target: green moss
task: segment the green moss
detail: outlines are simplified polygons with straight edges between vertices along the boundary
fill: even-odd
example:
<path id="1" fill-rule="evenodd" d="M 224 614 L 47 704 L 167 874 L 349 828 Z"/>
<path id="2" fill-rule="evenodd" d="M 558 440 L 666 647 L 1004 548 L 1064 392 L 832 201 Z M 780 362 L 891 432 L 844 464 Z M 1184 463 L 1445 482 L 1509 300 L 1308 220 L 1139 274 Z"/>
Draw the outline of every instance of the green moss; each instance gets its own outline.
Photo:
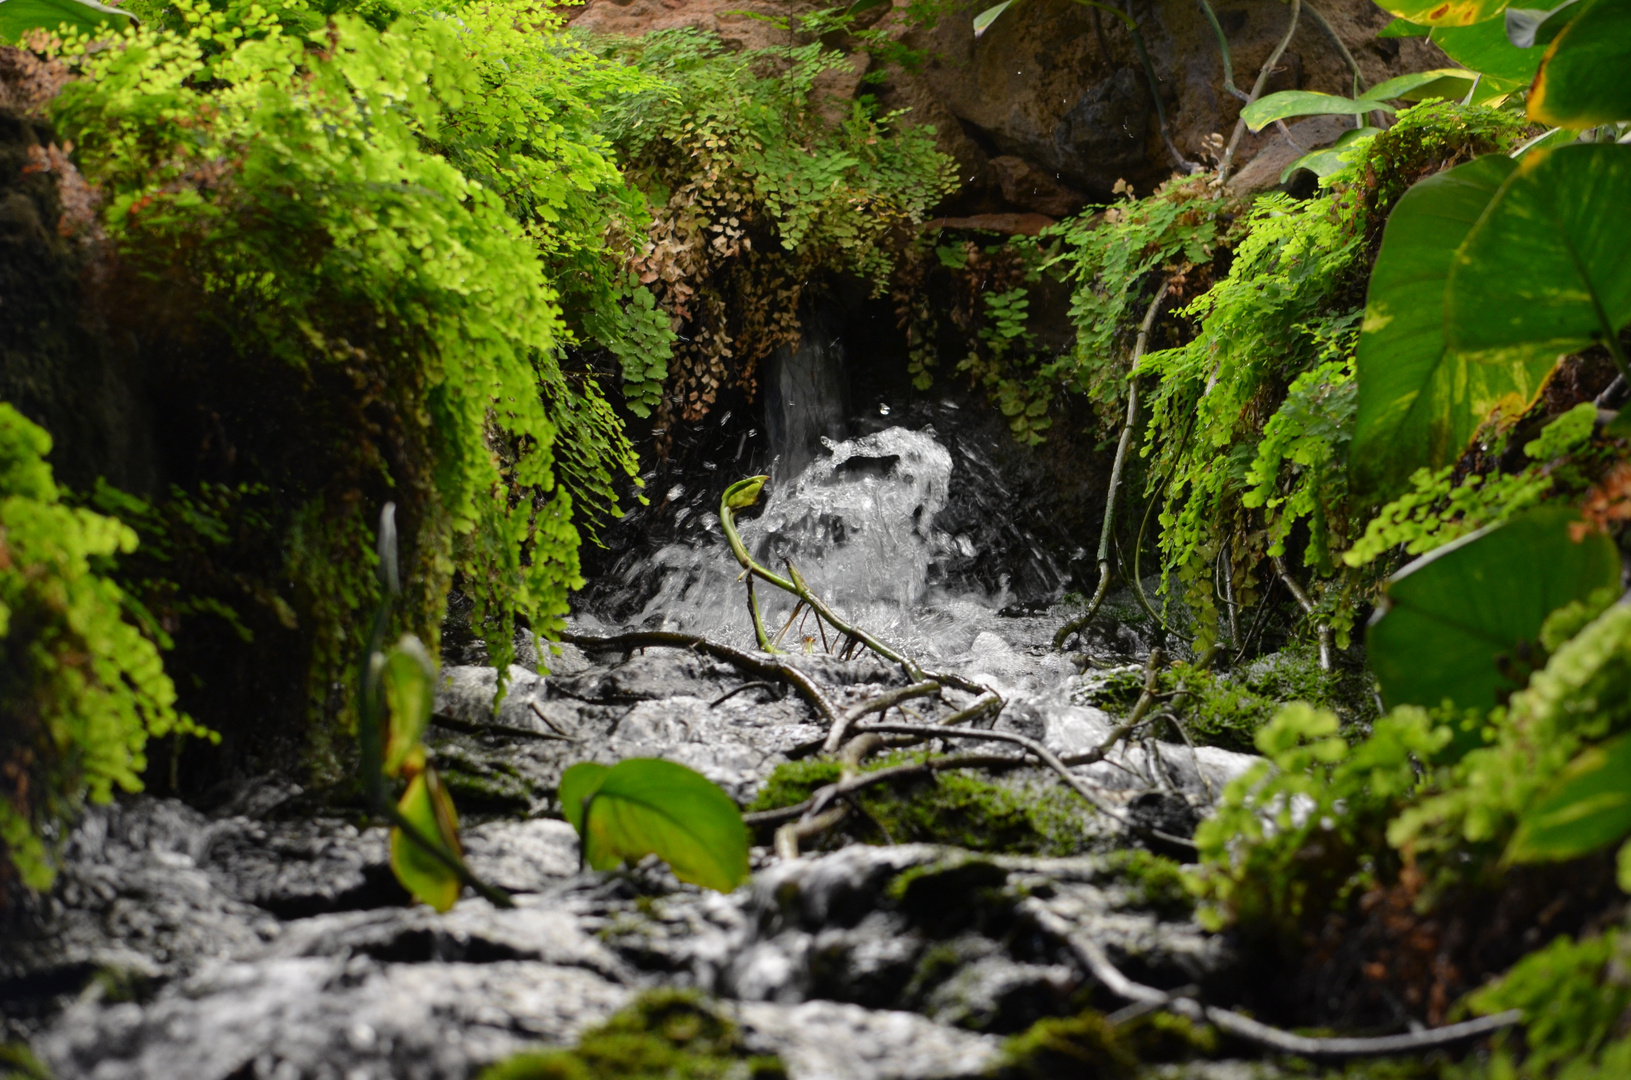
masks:
<path id="1" fill-rule="evenodd" d="M 658 990 L 643 995 L 604 1024 L 585 1033 L 573 1050 L 522 1053 L 483 1071 L 479 1080 L 785 1080 L 786 1070 L 778 1058 L 749 1054 L 735 1025 L 696 991 Z"/>
<path id="2" fill-rule="evenodd" d="M 533 799 L 533 790 L 516 766 L 505 762 L 486 759 L 471 753 L 455 741 L 438 742 L 434 748 L 434 762 L 445 786 L 461 808 L 491 813 L 524 813 L 531 809 Z"/>
<path id="3" fill-rule="evenodd" d="M 1001 1080 L 1078 1080 L 1087 1077 L 1102 1080 L 1133 1076 L 1138 1064 L 1137 1055 L 1120 1030 L 1101 1013 L 1090 1009 L 1074 1017 L 1043 1019 L 1026 1031 L 1009 1039 L 1004 1048 L 1004 1060 L 991 1073 Z"/>
<path id="4" fill-rule="evenodd" d="M 1187 1061 L 1216 1054 L 1218 1047 L 1217 1033 L 1209 1027 L 1198 1026 L 1183 1017 L 1160 1011 L 1141 1016 L 1120 1025 L 1113 1025 L 1105 1015 L 1091 1008 L 1073 1017 L 1044 1019 L 1006 1042 L 1003 1060 L 991 1074 L 999 1080 L 1109 1080 L 1137 1075 L 1140 1064 Z"/>
<path id="5" fill-rule="evenodd" d="M 947 844 L 975 851 L 1057 855 L 1073 854 L 1086 848 L 1088 840 L 1078 808 L 1052 784 L 1033 790 L 1027 785 L 997 783 L 972 773 L 951 771 L 865 789 L 854 798 L 862 813 L 852 815 L 839 830 L 833 830 L 825 842 L 835 847 L 848 840 L 882 843 L 922 842 Z M 801 803 L 815 790 L 838 779 L 839 765 L 831 761 L 803 761 L 783 764 L 772 773 L 750 810 L 765 810 Z M 913 759 L 894 755 L 867 765 L 869 771 Z"/>
<path id="6" fill-rule="evenodd" d="M 1152 910 L 1166 918 L 1186 918 L 1193 910 L 1195 901 L 1188 887 L 1180 864 L 1169 858 L 1140 849 L 1124 849 L 1109 854 L 1107 858 L 1111 869 L 1129 889 L 1131 904 Z"/>
<path id="7" fill-rule="evenodd" d="M 1298 700 L 1337 712 L 1345 732 L 1363 732 L 1377 714 L 1368 672 L 1342 668 L 1330 673 L 1319 669 L 1317 650 L 1311 646 L 1293 646 L 1228 672 L 1197 671 L 1181 663 L 1159 673 L 1159 692 L 1171 695 L 1182 683 L 1189 693 L 1181 714 L 1186 733 L 1193 742 L 1245 753 L 1255 753 L 1254 735 L 1283 705 Z M 1083 695 L 1085 702 L 1117 713 L 1130 710 L 1144 689 L 1143 671 L 1127 668 L 1110 672 Z M 1168 729 L 1162 737 L 1177 739 L 1177 734 Z"/>
<path id="8" fill-rule="evenodd" d="M 1358 170 L 1362 179 L 1365 214 L 1371 229 L 1379 234 L 1387 213 L 1409 187 L 1426 176 L 1484 154 L 1511 150 L 1524 138 L 1528 127 L 1522 115 L 1508 110 L 1436 100 L 1397 113 L 1392 127 L 1373 140 Z"/>

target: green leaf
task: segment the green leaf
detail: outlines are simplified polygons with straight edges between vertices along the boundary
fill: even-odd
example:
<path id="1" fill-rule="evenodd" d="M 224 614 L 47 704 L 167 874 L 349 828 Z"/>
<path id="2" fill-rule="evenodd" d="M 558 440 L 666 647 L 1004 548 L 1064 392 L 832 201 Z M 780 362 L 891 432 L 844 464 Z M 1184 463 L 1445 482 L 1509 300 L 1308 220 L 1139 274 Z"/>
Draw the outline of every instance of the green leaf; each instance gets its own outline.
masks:
<path id="1" fill-rule="evenodd" d="M 583 762 L 571 766 L 563 773 L 559 786 L 558 795 L 565 818 L 581 836 L 583 832 L 582 820 L 585 802 L 595 795 L 611 767 L 591 762 Z"/>
<path id="2" fill-rule="evenodd" d="M 1505 692 L 1520 688 L 1529 664 L 1540 659 L 1533 646 L 1548 615 L 1569 602 L 1590 600 L 1595 589 L 1618 587 L 1621 566 L 1617 548 L 1608 537 L 1592 531 L 1576 543 L 1568 530 L 1577 517 L 1568 507 L 1544 506 L 1459 539 L 1409 564 L 1388 581 L 1384 601 L 1366 634 L 1369 657 L 1388 707 L 1404 704 L 1435 706 L 1447 699 L 1459 708 L 1491 709 Z"/>
<path id="3" fill-rule="evenodd" d="M 436 666 L 417 637 L 405 634 L 386 659 L 382 673 L 384 692 L 389 711 L 389 731 L 382 769 L 389 776 L 397 776 L 405 759 L 420 743 L 432 712 L 436 674 Z"/>
<path id="4" fill-rule="evenodd" d="M 64 22 L 75 32 L 95 33 L 104 28 L 120 29 L 136 20 L 129 13 L 91 0 L 0 0 L 0 43 L 16 43 L 25 31 L 40 28 L 55 32 Z"/>
<path id="5" fill-rule="evenodd" d="M 734 483 L 727 488 L 722 500 L 723 505 L 732 509 L 744 509 L 752 506 L 756 503 L 764 485 L 769 479 L 768 475 L 757 475 Z"/>
<path id="6" fill-rule="evenodd" d="M 727 893 L 748 877 L 748 837 L 737 806 L 722 789 L 691 769 L 660 759 L 636 758 L 624 760 L 601 776 L 599 786 L 589 798 L 579 830 L 587 863 L 599 871 L 653 853 L 666 861 L 679 879 Z"/>
<path id="7" fill-rule="evenodd" d="M 1506 7 L 1506 0 L 1379 0 L 1379 6 L 1398 17 L 1414 23 L 1436 26 L 1466 26 L 1494 17 Z"/>
<path id="8" fill-rule="evenodd" d="M 1550 793 L 1523 814 L 1508 849 L 1507 858 L 1514 862 L 1560 861 L 1581 856 L 1625 837 L 1631 830 L 1631 735 L 1623 735 L 1604 744 L 1585 750 L 1570 763 Z"/>
<path id="9" fill-rule="evenodd" d="M 1445 297 L 1446 348 L 1492 368 L 1529 372 L 1548 370 L 1556 357 L 1615 335 L 1631 318 L 1631 174 L 1631 147 L 1608 144 L 1576 144 L 1526 156 L 1499 191 L 1452 261 Z"/>
<path id="10" fill-rule="evenodd" d="M 1534 79 L 1545 47 L 1516 48 L 1508 38 L 1505 23 L 1501 20 L 1492 19 L 1466 27 L 1440 27 L 1432 30 L 1431 39 L 1448 56 L 1463 67 L 1508 84 L 1527 85 Z"/>
<path id="11" fill-rule="evenodd" d="M 1469 364 L 1446 354 L 1443 332 L 1443 297 L 1453 255 L 1516 164 L 1503 155 L 1490 155 L 1419 181 L 1400 199 L 1390 215 L 1370 281 L 1356 363 L 1358 406 L 1349 458 L 1350 483 L 1356 494 L 1375 493 L 1386 497 L 1403 488 L 1412 472 L 1423 466 L 1439 467 L 1455 459 L 1492 406 L 1510 397 L 1527 401 L 1540 378 L 1517 380 L 1505 369 Z"/>
<path id="12" fill-rule="evenodd" d="M 1631 0 L 1589 0 L 1576 6 L 1581 10 L 1549 46 L 1528 102 L 1529 119 L 1550 125 L 1581 128 L 1631 119 Z"/>
<path id="13" fill-rule="evenodd" d="M 973 31 L 976 39 L 982 36 L 990 27 L 1016 0 L 1003 0 L 1005 1 L 978 13 L 973 20 Z"/>
<path id="14" fill-rule="evenodd" d="M 1377 39 L 1397 38 L 1426 37 L 1430 32 L 1430 28 L 1401 18 L 1395 18 L 1376 34 Z"/>
<path id="15" fill-rule="evenodd" d="M 1443 68 L 1403 75 L 1387 80 L 1365 92 L 1357 101 L 1376 101 L 1405 98 L 1419 90 L 1444 80 L 1464 81 L 1468 85 L 1478 73 L 1459 68 Z"/>
<path id="16" fill-rule="evenodd" d="M 893 0 L 855 0 L 846 10 L 846 15 L 853 17 L 877 7 L 892 4 Z"/>
<path id="17" fill-rule="evenodd" d="M 1380 133 L 1380 129 L 1368 126 L 1344 132 L 1332 146 L 1309 152 L 1291 163 L 1282 172 L 1279 179 L 1283 184 L 1291 174 L 1300 169 L 1307 169 L 1322 179 L 1347 166 L 1370 140 Z"/>
<path id="18" fill-rule="evenodd" d="M 454 871 L 397 828 L 393 828 L 390 837 L 391 865 L 396 878 L 414 896 L 440 912 L 450 909 L 461 895 L 462 884 Z M 457 837 L 457 819 L 451 801 L 433 769 L 426 768 L 410 782 L 397 808 L 418 833 L 453 859 L 463 855 Z"/>
<path id="19" fill-rule="evenodd" d="M 1380 101 L 1368 98 L 1354 100 L 1334 95 L 1310 91 L 1281 91 L 1261 98 L 1243 108 L 1241 114 L 1251 131 L 1256 132 L 1274 121 L 1292 117 L 1314 115 L 1360 115 L 1374 111 L 1392 112 L 1394 108 Z"/>

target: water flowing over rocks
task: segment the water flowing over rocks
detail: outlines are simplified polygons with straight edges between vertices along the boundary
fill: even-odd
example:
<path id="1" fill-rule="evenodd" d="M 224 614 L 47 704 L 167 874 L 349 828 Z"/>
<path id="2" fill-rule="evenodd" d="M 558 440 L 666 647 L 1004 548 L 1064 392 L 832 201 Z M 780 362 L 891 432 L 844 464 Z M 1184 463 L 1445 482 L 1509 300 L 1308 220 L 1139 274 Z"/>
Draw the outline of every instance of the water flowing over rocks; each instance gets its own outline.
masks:
<path id="1" fill-rule="evenodd" d="M 212 812 L 146 796 L 91 810 L 68 838 L 60 883 L 0 945 L 0 991 L 10 1036 L 26 1037 L 60 1080 L 234 1080 L 238 1078 L 460 1080 L 521 1048 L 569 1044 L 652 987 L 693 987 L 718 998 L 756 1052 L 779 1054 L 796 1080 L 894 1080 L 984 1076 L 1001 1061 L 1002 1039 L 1045 1017 L 1118 1006 L 1053 924 L 1090 938 L 1129 976 L 1156 987 L 1227 986 L 1237 964 L 1230 947 L 1195 924 L 1188 903 L 1144 881 L 1125 855 L 1139 840 L 1037 767 L 1011 769 L 994 779 L 1076 820 L 1081 850 L 1059 857 L 977 853 L 932 843 L 848 846 L 787 861 L 756 847 L 753 880 L 728 896 L 681 884 L 655 859 L 613 874 L 585 871 L 556 797 L 562 771 L 573 762 L 656 755 L 694 767 L 746 804 L 778 765 L 813 752 L 828 731 L 806 700 L 731 663 L 682 648 L 596 646 L 588 636 L 613 630 L 585 611 L 574 622 L 579 644 L 523 649 L 499 708 L 491 707 L 498 674 L 466 646 L 449 645 L 428 741 L 461 813 L 470 868 L 517 897 L 508 911 L 470 895 L 444 916 L 411 904 L 389 870 L 386 831 L 278 777 L 264 777 Z M 1150 649 L 1149 630 L 1126 624 L 1092 636 L 1075 659 L 1049 649 L 1058 613 L 1001 613 L 1002 596 L 930 587 L 938 563 L 963 554 L 937 517 L 957 479 L 952 460 L 928 432 L 892 429 L 868 438 L 834 443 L 796 479 L 777 487 L 743 536 L 757 552 L 786 552 L 840 607 L 863 610 L 924 656 L 1000 693 L 1007 704 L 994 723 L 1068 756 L 1103 744 L 1115 722 L 1084 701 L 1091 688 Z M 1075 771 L 1100 802 L 1140 827 L 1189 832 L 1215 793 L 1253 759 L 1213 748 L 1139 740 Z M 661 600 L 647 605 L 665 623 L 744 645 L 745 616 L 722 539 L 706 530 L 648 566 Z M 841 708 L 907 683 L 900 669 L 870 656 L 843 660 L 814 651 L 788 657 Z M 946 688 L 940 708 L 962 708 L 976 695 Z"/>

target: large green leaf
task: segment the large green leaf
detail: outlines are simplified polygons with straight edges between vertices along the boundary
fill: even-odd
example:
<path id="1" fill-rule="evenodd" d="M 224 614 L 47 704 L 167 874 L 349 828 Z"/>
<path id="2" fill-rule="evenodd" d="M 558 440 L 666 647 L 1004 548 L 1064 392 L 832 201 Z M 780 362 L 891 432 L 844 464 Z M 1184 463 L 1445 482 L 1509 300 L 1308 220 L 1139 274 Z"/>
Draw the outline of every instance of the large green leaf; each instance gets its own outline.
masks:
<path id="1" fill-rule="evenodd" d="M 462 888 L 458 875 L 445 863 L 397 828 L 393 828 L 390 835 L 391 866 L 399 882 L 416 897 L 440 912 L 449 910 L 459 898 Z M 457 820 L 452 803 L 434 771 L 428 768 L 413 778 L 396 808 L 418 834 L 452 859 L 462 856 L 457 834 Z"/>
<path id="2" fill-rule="evenodd" d="M 1240 115 L 1245 119 L 1250 130 L 1255 132 L 1276 121 L 1299 116 L 1322 115 L 1360 115 L 1375 111 L 1391 112 L 1394 108 L 1380 101 L 1368 98 L 1354 99 L 1313 91 L 1282 91 L 1267 95 L 1244 107 Z"/>
<path id="3" fill-rule="evenodd" d="M 1424 88 L 1450 80 L 1462 85 L 1470 84 L 1478 73 L 1464 68 L 1441 68 L 1398 76 L 1377 85 L 1361 95 L 1359 100 L 1379 101 L 1384 100 L 1412 98 Z"/>
<path id="4" fill-rule="evenodd" d="M 1533 80 L 1545 50 L 1543 46 L 1519 49 L 1509 41 L 1504 20 L 1491 19 L 1470 26 L 1462 27 L 1439 27 L 1432 30 L 1431 39 L 1450 58 L 1464 67 L 1510 86 L 1525 86 Z"/>
<path id="5" fill-rule="evenodd" d="M 1385 599 L 1367 632 L 1367 650 L 1387 707 L 1403 704 L 1434 706 L 1447 699 L 1459 708 L 1491 708 L 1526 677 L 1526 664 L 1539 659 L 1535 649 L 1542 624 L 1550 613 L 1570 602 L 1588 600 L 1597 589 L 1618 587 L 1621 560 L 1614 542 L 1595 531 L 1574 542 L 1568 526 L 1578 518 L 1567 508 L 1548 505 L 1464 537 L 1409 564 L 1388 581 Z"/>
<path id="6" fill-rule="evenodd" d="M 77 32 L 94 33 L 103 28 L 119 29 L 135 21 L 131 14 L 90 0 L 0 0 L 0 44 L 15 43 L 26 31 L 38 28 L 55 31 L 64 23 Z"/>
<path id="7" fill-rule="evenodd" d="M 1631 735 L 1623 735 L 1604 744 L 1587 750 L 1571 762 L 1552 791 L 1523 815 L 1506 854 L 1514 862 L 1555 861 L 1579 857 L 1631 834 Z"/>
<path id="8" fill-rule="evenodd" d="M 1358 407 L 1349 459 L 1350 482 L 1356 494 L 1392 495 L 1418 467 L 1440 465 L 1456 458 L 1491 407 L 1511 395 L 1526 400 L 1532 390 L 1526 380 L 1520 387 L 1504 370 L 1469 364 L 1446 355 L 1443 333 L 1444 291 L 1453 255 L 1516 164 L 1503 155 L 1491 155 L 1434 175 L 1414 185 L 1397 203 L 1390 216 L 1370 281 L 1357 357 Z"/>
<path id="9" fill-rule="evenodd" d="M 594 869 L 605 870 L 652 853 L 665 860 L 679 879 L 728 893 L 748 877 L 748 836 L 737 806 L 723 790 L 689 768 L 659 759 L 637 758 L 624 760 L 598 777 L 599 784 L 588 797 L 578 828 L 586 860 Z M 590 773 L 574 779 L 574 794 L 597 779 Z"/>
<path id="10" fill-rule="evenodd" d="M 1378 0 L 1379 7 L 1410 22 L 1435 26 L 1466 26 L 1497 16 L 1507 5 L 1507 0 Z"/>
<path id="11" fill-rule="evenodd" d="M 1631 163 L 1631 147 L 1608 144 L 1578 144 L 1527 155 L 1466 238 L 1452 263 L 1445 295 L 1445 336 L 1447 349 L 1483 363 L 1517 373 L 1547 368 L 1555 357 L 1605 339 L 1631 321 Z"/>
<path id="12" fill-rule="evenodd" d="M 1589 4 L 1574 5 L 1581 9 L 1547 49 L 1545 59 L 1528 100 L 1529 118 L 1550 125 L 1581 128 L 1631 119 L 1631 0 L 1589 0 Z"/>
<path id="13" fill-rule="evenodd" d="M 563 773 L 558 790 L 558 795 L 565 818 L 581 836 L 583 832 L 583 815 L 586 802 L 595 795 L 611 767 L 591 762 L 583 762 L 571 766 Z"/>

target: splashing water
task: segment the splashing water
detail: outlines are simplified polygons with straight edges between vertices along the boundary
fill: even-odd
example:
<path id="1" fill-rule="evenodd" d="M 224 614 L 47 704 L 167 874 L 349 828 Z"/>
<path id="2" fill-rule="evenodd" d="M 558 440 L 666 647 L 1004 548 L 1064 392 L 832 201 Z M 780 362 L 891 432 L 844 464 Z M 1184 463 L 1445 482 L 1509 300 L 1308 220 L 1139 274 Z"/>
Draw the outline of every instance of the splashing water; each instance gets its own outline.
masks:
<path id="1" fill-rule="evenodd" d="M 829 454 L 811 463 L 793 482 L 772 489 L 760 516 L 738 523 L 744 543 L 762 565 L 782 574 L 789 559 L 816 593 L 845 617 L 900 643 L 919 642 L 927 630 L 945 624 L 945 611 L 928 611 L 930 568 L 937 558 L 957 550 L 957 540 L 934 527 L 935 516 L 945 507 L 953 477 L 953 458 L 931 432 L 895 427 L 849 441 L 822 440 Z M 737 580 L 740 569 L 725 544 L 716 522 L 710 522 L 710 541 L 702 544 L 675 543 L 662 548 L 639 572 L 660 574 L 662 584 L 635 622 L 747 644 L 753 641 L 744 584 Z M 761 583 L 758 594 L 766 625 L 774 636 L 793 610 L 793 598 Z M 823 646 L 814 618 L 788 628 L 781 646 L 798 652 L 807 636 L 816 650 Z"/>

